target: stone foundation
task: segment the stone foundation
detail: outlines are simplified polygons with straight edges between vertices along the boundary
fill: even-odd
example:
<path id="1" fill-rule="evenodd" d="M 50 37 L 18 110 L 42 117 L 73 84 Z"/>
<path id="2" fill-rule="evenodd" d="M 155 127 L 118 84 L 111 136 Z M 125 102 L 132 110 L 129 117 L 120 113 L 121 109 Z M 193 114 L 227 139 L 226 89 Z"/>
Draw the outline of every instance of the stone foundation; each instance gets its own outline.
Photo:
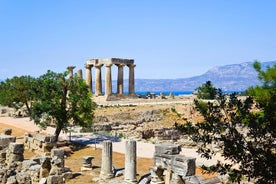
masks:
<path id="1" fill-rule="evenodd" d="M 25 148 L 31 151 L 34 151 L 43 153 L 47 152 L 49 153 L 56 145 L 55 136 L 51 135 L 44 135 L 37 133 L 25 133 L 24 138 Z"/>

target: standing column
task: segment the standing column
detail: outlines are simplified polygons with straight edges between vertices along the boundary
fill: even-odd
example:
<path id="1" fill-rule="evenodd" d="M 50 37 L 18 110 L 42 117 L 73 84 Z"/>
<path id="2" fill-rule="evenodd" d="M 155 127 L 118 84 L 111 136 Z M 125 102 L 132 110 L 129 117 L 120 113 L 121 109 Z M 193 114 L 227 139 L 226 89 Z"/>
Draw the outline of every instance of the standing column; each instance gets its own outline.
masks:
<path id="1" fill-rule="evenodd" d="M 79 69 L 77 72 L 77 76 L 82 79 L 83 77 L 82 73 L 82 69 Z"/>
<path id="2" fill-rule="evenodd" d="M 108 141 L 103 141 L 102 156 L 101 170 L 100 175 L 101 178 L 104 179 L 112 178 L 114 175 L 112 171 L 112 143 L 109 139 Z"/>
<path id="3" fill-rule="evenodd" d="M 93 88 L 92 87 L 92 69 L 93 65 L 86 65 L 88 64 L 85 65 L 86 71 L 86 83 L 89 87 L 90 92 L 92 92 Z"/>
<path id="4" fill-rule="evenodd" d="M 117 65 L 118 67 L 118 71 L 117 86 L 117 93 L 119 94 L 123 94 L 123 70 L 124 64 L 119 64 Z"/>
<path id="5" fill-rule="evenodd" d="M 102 84 L 101 71 L 101 67 L 104 65 L 102 64 L 97 64 L 99 65 L 95 65 L 95 73 L 96 77 L 95 75 L 96 80 L 95 87 L 95 95 L 102 95 Z"/>
<path id="6" fill-rule="evenodd" d="M 125 146 L 126 146 L 125 163 L 125 181 L 132 183 L 136 183 L 137 181 L 136 176 L 137 172 L 136 163 L 136 141 L 134 140 L 127 140 Z"/>
<path id="7" fill-rule="evenodd" d="M 112 64 L 106 64 L 106 69 L 105 73 L 106 71 L 105 86 L 105 95 L 111 95 L 112 93 L 112 83 L 111 72 L 111 68 Z"/>
<path id="8" fill-rule="evenodd" d="M 69 71 L 68 77 L 72 79 L 73 77 L 73 68 L 74 70 L 75 66 L 69 66 L 67 67 L 68 73 Z"/>
<path id="9" fill-rule="evenodd" d="M 134 87 L 135 87 L 134 72 L 134 67 L 137 65 L 131 64 L 127 66 L 129 67 L 129 93 L 130 95 L 134 95 L 135 93 Z"/>

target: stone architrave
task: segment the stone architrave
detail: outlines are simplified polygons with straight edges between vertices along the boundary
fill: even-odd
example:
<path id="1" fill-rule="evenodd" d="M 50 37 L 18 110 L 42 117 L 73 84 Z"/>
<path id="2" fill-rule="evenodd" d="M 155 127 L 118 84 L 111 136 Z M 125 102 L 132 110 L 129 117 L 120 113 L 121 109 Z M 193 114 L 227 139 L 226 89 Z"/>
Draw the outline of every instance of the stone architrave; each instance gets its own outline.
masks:
<path id="1" fill-rule="evenodd" d="M 107 64 L 106 66 L 105 75 L 106 73 L 105 84 L 105 95 L 111 95 L 112 93 L 112 83 L 111 70 L 112 64 Z"/>
<path id="2" fill-rule="evenodd" d="M 109 141 L 103 141 L 102 156 L 101 170 L 100 174 L 100 178 L 104 179 L 108 179 L 114 177 L 114 174 L 112 170 L 112 142 L 108 140 Z"/>
<path id="3" fill-rule="evenodd" d="M 134 67 L 137 65 L 131 64 L 129 66 L 128 64 L 129 70 L 129 93 L 130 95 L 134 95 L 135 93 L 135 88 L 134 90 L 135 84 L 135 79 L 134 75 L 135 77 L 134 71 Z"/>
<path id="4" fill-rule="evenodd" d="M 100 64 L 97 64 L 99 65 L 95 65 L 95 75 L 96 73 L 95 79 L 96 77 L 95 86 L 95 95 L 97 96 L 102 95 L 102 84 L 101 71 L 101 67 L 104 65 Z"/>
<path id="5" fill-rule="evenodd" d="M 90 92 L 92 92 L 93 88 L 92 87 L 92 70 L 91 72 L 93 65 L 91 65 L 85 64 L 86 72 L 86 83 L 89 87 Z"/>
<path id="6" fill-rule="evenodd" d="M 123 77 L 124 72 L 123 68 L 124 69 L 123 67 L 126 65 L 122 64 L 117 64 L 118 70 L 117 86 L 117 93 L 119 94 L 123 94 L 123 82 L 124 84 Z"/>
<path id="7" fill-rule="evenodd" d="M 125 144 L 126 151 L 125 158 L 125 181 L 132 183 L 136 183 L 137 181 L 136 175 L 137 175 L 137 161 L 136 151 L 137 147 L 136 146 L 136 141 L 134 140 L 127 140 Z"/>

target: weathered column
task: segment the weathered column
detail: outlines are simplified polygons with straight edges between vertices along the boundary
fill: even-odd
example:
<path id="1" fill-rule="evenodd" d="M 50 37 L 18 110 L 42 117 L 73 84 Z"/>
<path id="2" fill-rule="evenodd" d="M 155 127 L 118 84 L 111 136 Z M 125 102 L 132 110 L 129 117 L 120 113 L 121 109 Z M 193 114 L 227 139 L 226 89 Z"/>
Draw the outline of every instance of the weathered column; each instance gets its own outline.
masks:
<path id="1" fill-rule="evenodd" d="M 82 69 L 79 69 L 77 72 L 77 76 L 82 79 L 83 78 Z"/>
<path id="2" fill-rule="evenodd" d="M 69 73 L 68 76 L 69 78 L 73 78 L 73 69 L 76 67 L 74 66 L 68 66 L 67 69 Z"/>
<path id="3" fill-rule="evenodd" d="M 125 163 L 125 181 L 132 183 L 136 183 L 137 181 L 136 176 L 137 172 L 136 161 L 136 141 L 134 140 L 127 140 L 125 146 L 126 146 Z"/>
<path id="4" fill-rule="evenodd" d="M 106 68 L 105 73 L 106 71 L 105 75 L 106 73 L 105 82 L 105 95 L 111 95 L 112 93 L 112 83 L 111 72 L 111 68 L 112 64 L 106 64 Z"/>
<path id="5" fill-rule="evenodd" d="M 134 67 L 137 65 L 131 64 L 127 66 L 129 67 L 129 93 L 130 95 L 134 95 L 135 93 L 134 87 L 135 87 L 134 72 Z"/>
<path id="6" fill-rule="evenodd" d="M 95 79 L 96 77 L 95 86 L 95 95 L 102 95 L 102 84 L 101 71 L 101 67 L 104 65 L 102 64 L 97 64 L 99 65 L 95 65 L 95 76 L 96 74 Z"/>
<path id="7" fill-rule="evenodd" d="M 118 72 L 117 85 L 117 93 L 119 94 L 123 94 L 123 70 L 124 64 L 117 64 L 118 68 Z"/>
<path id="8" fill-rule="evenodd" d="M 112 171 L 112 142 L 108 140 L 109 141 L 103 141 L 102 156 L 102 160 L 100 176 L 103 180 L 104 179 L 112 178 L 114 175 Z"/>
<path id="9" fill-rule="evenodd" d="M 90 92 L 92 92 L 93 88 L 92 87 L 92 70 L 91 72 L 93 65 L 86 65 L 88 64 L 85 65 L 86 71 L 86 83 L 89 87 Z"/>

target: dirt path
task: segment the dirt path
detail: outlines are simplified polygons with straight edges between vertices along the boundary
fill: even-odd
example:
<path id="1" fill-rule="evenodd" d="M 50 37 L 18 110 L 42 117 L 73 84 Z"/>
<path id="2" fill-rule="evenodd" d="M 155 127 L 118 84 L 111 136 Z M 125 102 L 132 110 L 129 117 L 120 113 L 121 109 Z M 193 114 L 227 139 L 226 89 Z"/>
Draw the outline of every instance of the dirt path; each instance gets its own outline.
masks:
<path id="1" fill-rule="evenodd" d="M 97 149 L 95 150 L 93 145 L 89 145 L 91 146 L 86 146 L 78 150 L 74 151 L 74 153 L 66 158 L 65 163 L 73 172 L 74 174 L 78 176 L 71 180 L 65 183 L 68 184 L 81 183 L 95 183 L 91 181 L 93 177 L 90 172 L 84 172 L 79 176 L 82 161 L 82 157 L 88 155 L 95 156 L 95 159 L 93 160 L 93 164 L 95 168 L 93 170 L 94 175 L 100 174 L 101 158 L 101 154 L 102 150 L 100 145 L 97 145 Z M 1 133 L 4 128 L 12 128 L 13 130 L 12 135 L 18 137 L 22 137 L 25 132 L 31 132 L 39 130 L 39 129 L 33 122 L 29 121 L 29 118 L 20 118 L 0 117 L 0 129 Z M 144 143 L 139 141 L 137 144 L 138 159 L 137 157 L 137 166 L 138 178 L 145 174 L 149 172 L 149 167 L 153 166 L 153 160 L 152 158 L 154 150 L 154 144 Z M 114 163 L 113 164 L 115 168 L 120 168 L 124 167 L 124 154 L 125 150 L 124 145 L 124 141 L 120 142 L 114 143 L 113 150 L 113 159 Z M 199 167 L 196 170 L 197 175 L 201 175 L 205 178 L 209 178 L 215 175 L 210 175 L 204 174 L 203 176 Z M 24 156 L 26 159 L 30 158 L 35 154 L 25 151 Z M 194 155 L 194 153 L 186 149 L 182 151 L 185 155 L 190 154 Z M 138 156 L 143 155 L 144 157 Z"/>

